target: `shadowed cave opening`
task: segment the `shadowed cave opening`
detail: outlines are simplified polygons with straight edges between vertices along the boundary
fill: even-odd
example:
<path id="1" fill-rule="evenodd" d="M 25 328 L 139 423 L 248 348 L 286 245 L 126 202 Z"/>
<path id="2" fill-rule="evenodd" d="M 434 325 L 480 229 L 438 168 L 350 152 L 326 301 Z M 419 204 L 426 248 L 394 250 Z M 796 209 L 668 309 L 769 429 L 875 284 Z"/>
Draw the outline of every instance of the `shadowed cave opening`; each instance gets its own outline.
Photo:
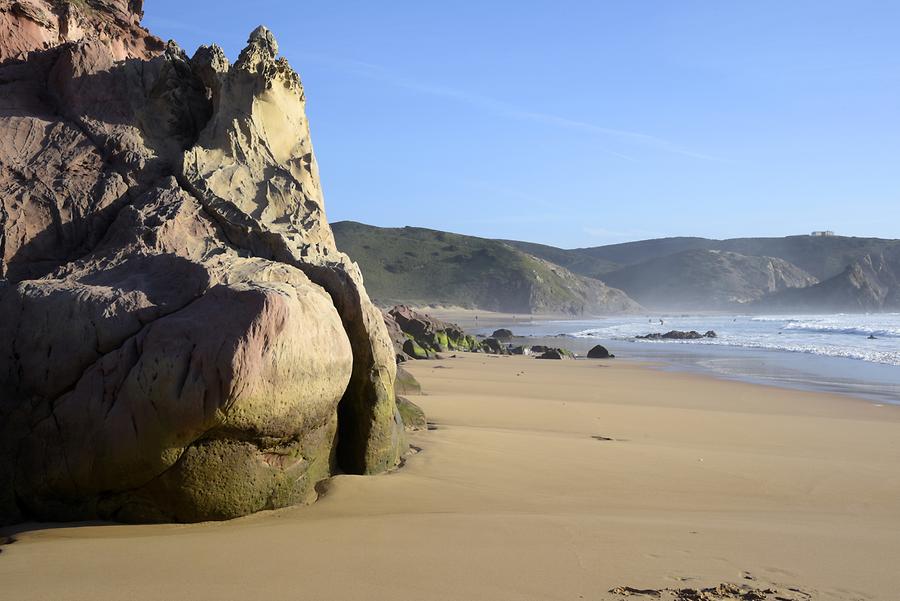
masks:
<path id="1" fill-rule="evenodd" d="M 365 473 L 365 446 L 359 442 L 365 439 L 366 434 L 361 431 L 360 414 L 360 403 L 346 392 L 340 401 L 337 409 L 338 423 L 335 452 L 335 464 L 333 468 L 333 473 L 338 474 L 342 473 L 360 475 Z"/>

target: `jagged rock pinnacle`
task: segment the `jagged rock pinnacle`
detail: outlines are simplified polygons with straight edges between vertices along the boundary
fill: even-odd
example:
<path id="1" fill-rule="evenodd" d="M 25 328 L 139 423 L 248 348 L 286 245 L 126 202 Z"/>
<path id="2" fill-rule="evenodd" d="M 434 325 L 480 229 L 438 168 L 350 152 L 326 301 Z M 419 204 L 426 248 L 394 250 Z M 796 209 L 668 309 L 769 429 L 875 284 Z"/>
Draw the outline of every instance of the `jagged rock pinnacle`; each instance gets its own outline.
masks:
<path id="1" fill-rule="evenodd" d="M 278 55 L 278 44 L 272 32 L 264 26 L 260 25 L 251 33 L 248 40 L 248 44 L 266 49 L 271 57 L 274 58 Z"/>

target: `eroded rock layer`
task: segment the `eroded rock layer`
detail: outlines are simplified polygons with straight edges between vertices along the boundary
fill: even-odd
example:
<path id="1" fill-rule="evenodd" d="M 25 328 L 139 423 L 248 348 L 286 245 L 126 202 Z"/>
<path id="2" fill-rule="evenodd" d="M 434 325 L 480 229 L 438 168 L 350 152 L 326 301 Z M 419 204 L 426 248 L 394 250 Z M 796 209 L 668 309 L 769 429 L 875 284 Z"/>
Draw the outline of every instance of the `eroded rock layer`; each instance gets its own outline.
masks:
<path id="1" fill-rule="evenodd" d="M 223 519 L 315 499 L 315 484 L 335 471 L 374 473 L 397 466 L 403 446 L 403 426 L 394 400 L 395 357 L 380 313 L 368 299 L 357 266 L 336 249 L 327 222 L 299 76 L 277 54 L 275 39 L 265 28 L 256 29 L 234 66 L 216 46 L 200 48 L 191 59 L 171 41 L 165 46 L 139 27 L 140 1 L 0 2 L 0 255 L 0 524 L 27 518 L 57 520 L 100 518 L 139 521 Z M 66 15 L 80 23 L 78 32 L 63 20 Z"/>
<path id="2" fill-rule="evenodd" d="M 51 48 L 60 44 L 90 38 L 99 39 L 108 46 L 111 56 L 116 60 L 131 58 L 149 58 L 162 49 L 162 41 L 141 27 L 143 0 L 0 0 L 0 31 L 4 32 L 0 44 L 0 62 L 12 58 L 25 58 L 29 52 Z"/>

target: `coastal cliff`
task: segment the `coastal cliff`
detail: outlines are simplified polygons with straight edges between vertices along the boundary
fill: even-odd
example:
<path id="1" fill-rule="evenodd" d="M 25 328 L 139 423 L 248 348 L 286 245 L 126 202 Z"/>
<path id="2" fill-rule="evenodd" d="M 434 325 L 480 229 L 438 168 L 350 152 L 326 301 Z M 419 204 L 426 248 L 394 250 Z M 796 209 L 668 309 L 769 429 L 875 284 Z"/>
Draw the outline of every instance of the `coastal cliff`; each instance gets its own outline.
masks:
<path id="1" fill-rule="evenodd" d="M 357 266 L 336 248 L 327 219 L 306 116 L 304 88 L 266 28 L 255 29 L 234 65 L 217 46 L 203 46 L 190 57 L 173 42 L 164 44 L 140 27 L 141 1 L 24 1 L 0 3 L 0 188 L 0 457 L 0 524 L 27 519 L 53 520 L 195 521 L 227 518 L 316 499 L 316 484 L 336 471 L 370 475 L 397 466 L 404 448 L 403 424 L 394 399 L 395 358 L 380 311 L 370 302 Z"/>

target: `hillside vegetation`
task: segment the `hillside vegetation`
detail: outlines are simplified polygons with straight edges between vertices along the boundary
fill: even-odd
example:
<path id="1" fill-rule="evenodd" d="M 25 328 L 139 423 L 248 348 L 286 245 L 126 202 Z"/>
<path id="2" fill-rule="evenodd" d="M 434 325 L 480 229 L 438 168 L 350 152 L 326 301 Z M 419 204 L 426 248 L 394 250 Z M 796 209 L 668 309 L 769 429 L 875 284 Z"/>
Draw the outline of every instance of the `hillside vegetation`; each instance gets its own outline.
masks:
<path id="1" fill-rule="evenodd" d="M 637 301 L 654 308 L 707 310 L 740 308 L 755 311 L 875 311 L 900 309 L 900 300 L 894 292 L 900 244 L 898 240 L 833 236 L 790 236 L 781 238 L 742 238 L 723 240 L 689 237 L 666 238 L 567 250 L 526 242 L 506 241 L 510 245 L 564 266 L 579 274 L 600 279 L 623 290 Z"/>
<path id="2" fill-rule="evenodd" d="M 782 238 L 745 238 L 720 240 L 692 237 L 665 238 L 589 248 L 567 249 L 522 241 L 484 239 L 419 228 L 380 228 L 343 221 L 333 225 L 338 246 L 361 265 L 369 293 L 380 303 L 446 304 L 513 312 L 592 314 L 640 310 L 637 304 L 656 310 L 827 311 L 875 311 L 900 309 L 900 259 L 900 241 L 872 238 L 793 236 Z"/>
<path id="3" fill-rule="evenodd" d="M 353 222 L 339 222 L 332 225 L 338 247 L 360 265 L 369 294 L 378 303 L 385 306 L 401 303 L 422 305 L 441 304 L 517 313 L 599 314 L 636 311 L 641 308 L 624 293 L 597 280 L 577 275 L 560 266 L 517 249 L 503 242 L 421 228 L 380 228 Z"/>
<path id="4" fill-rule="evenodd" d="M 875 238 L 862 238 L 838 236 L 817 237 L 804 235 L 778 238 L 740 238 L 723 240 L 689 237 L 662 238 L 611 245 L 567 250 L 525 242 L 507 241 L 510 245 L 559 264 L 579 274 L 596 277 L 647 261 L 693 250 L 711 250 L 731 252 L 749 256 L 778 258 L 790 262 L 819 280 L 827 279 L 843 272 L 850 264 L 869 255 L 876 256 L 900 250 L 900 241 Z"/>

